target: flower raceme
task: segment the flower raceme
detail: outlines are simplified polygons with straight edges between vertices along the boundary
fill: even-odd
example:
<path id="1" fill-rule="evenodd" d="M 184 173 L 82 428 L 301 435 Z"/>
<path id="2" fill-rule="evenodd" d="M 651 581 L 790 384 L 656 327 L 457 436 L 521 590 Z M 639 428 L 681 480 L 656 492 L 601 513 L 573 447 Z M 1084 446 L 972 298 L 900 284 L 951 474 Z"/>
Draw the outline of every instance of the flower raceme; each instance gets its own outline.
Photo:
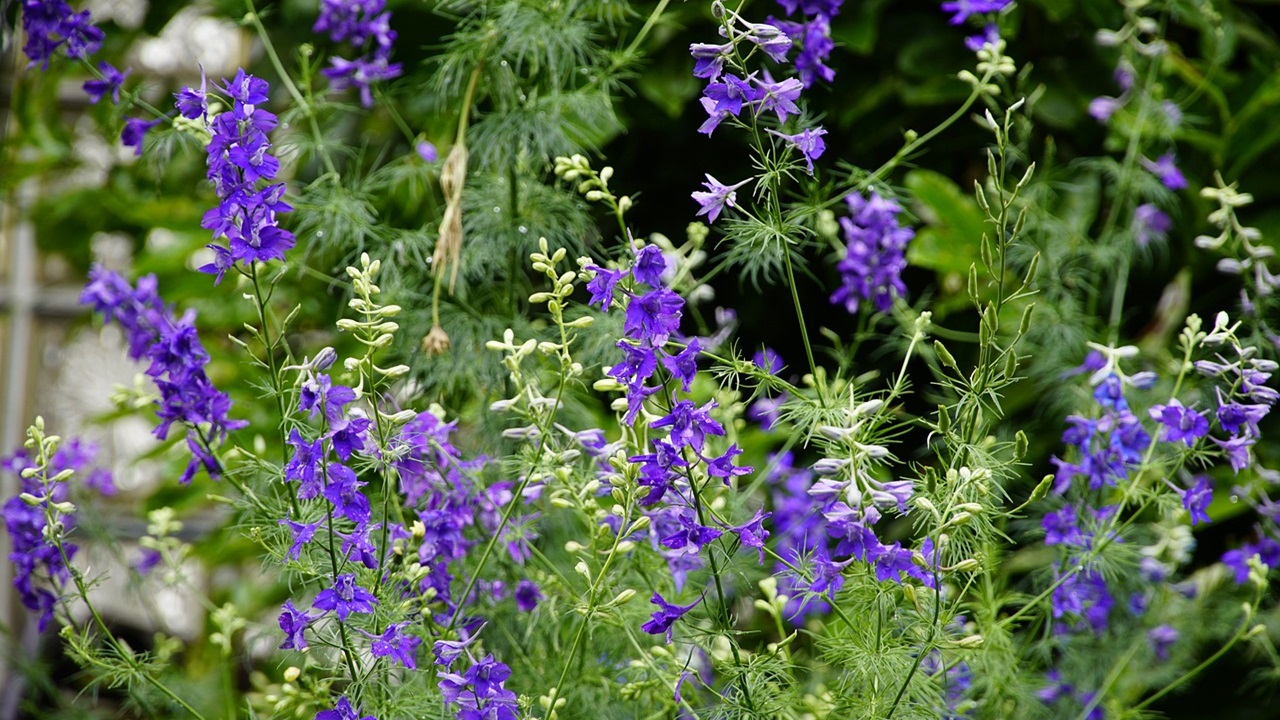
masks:
<path id="1" fill-rule="evenodd" d="M 330 81 L 332 89 L 339 90 L 354 87 L 359 91 L 362 106 L 368 108 L 373 106 L 372 83 L 394 79 L 402 74 L 401 64 L 390 62 L 391 49 L 397 35 L 390 27 L 391 13 L 385 11 L 385 0 L 322 0 L 319 14 L 312 32 L 327 33 L 333 42 L 347 42 L 357 50 L 368 50 L 352 61 L 338 56 L 330 58 L 331 67 L 321 71 Z"/>
<path id="2" fill-rule="evenodd" d="M 167 439 L 173 423 L 187 427 L 186 442 L 192 457 L 179 480 L 185 484 L 202 468 L 214 478 L 220 477 L 221 467 L 213 452 L 214 444 L 225 442 L 228 432 L 247 426 L 247 421 L 230 419 L 231 399 L 212 385 L 204 370 L 210 359 L 195 330 L 195 311 L 189 311 L 179 318 L 164 303 L 158 294 L 156 278 L 152 274 L 139 279 L 136 288 L 116 273 L 96 265 L 90 271 L 89 280 L 80 297 L 81 303 L 89 305 L 107 321 L 117 323 L 125 331 L 129 358 L 151 361 L 145 372 L 154 382 L 160 393 L 156 415 L 160 422 L 153 433 L 159 440 Z"/>
<path id="3" fill-rule="evenodd" d="M 230 110 L 219 113 L 207 122 L 211 137 L 207 150 L 208 176 L 221 202 L 204 216 L 201 226 L 213 231 L 214 240 L 225 238 L 228 245 L 212 244 L 207 246 L 213 253 L 213 261 L 201 267 L 200 271 L 215 275 L 216 285 L 229 269 L 282 258 L 295 244 L 294 235 L 278 226 L 276 214 L 292 211 L 291 206 L 284 202 L 285 187 L 283 183 L 270 184 L 279 170 L 279 160 L 272 153 L 267 134 L 277 126 L 277 117 L 260 106 L 268 100 L 269 85 L 265 80 L 249 75 L 241 68 L 232 80 L 224 80 L 219 89 L 231 99 Z M 209 100 L 206 85 L 202 78 L 201 89 L 185 88 L 175 95 L 177 109 L 188 120 L 208 120 Z"/>
<path id="4" fill-rule="evenodd" d="M 841 278 L 841 287 L 831 294 L 831 303 L 843 305 L 849 313 L 856 313 L 863 302 L 870 302 L 878 312 L 886 312 L 891 308 L 894 299 L 906 294 L 906 287 L 900 275 L 906 267 L 906 246 L 915 235 L 912 229 L 901 225 L 898 217 L 903 208 L 895 202 L 873 191 L 869 197 L 854 193 L 847 196 L 846 200 L 851 216 L 839 219 L 846 243 L 846 255 L 837 265 Z"/>

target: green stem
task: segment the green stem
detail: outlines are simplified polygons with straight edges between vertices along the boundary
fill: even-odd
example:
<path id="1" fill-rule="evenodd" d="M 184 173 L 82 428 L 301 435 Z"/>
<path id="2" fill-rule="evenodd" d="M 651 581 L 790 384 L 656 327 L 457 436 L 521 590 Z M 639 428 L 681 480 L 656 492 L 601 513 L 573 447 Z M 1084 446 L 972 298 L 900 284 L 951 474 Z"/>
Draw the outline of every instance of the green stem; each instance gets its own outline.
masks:
<path id="1" fill-rule="evenodd" d="M 342 645 L 341 649 L 354 687 L 353 698 L 357 703 L 363 689 L 356 681 L 359 676 L 354 660 L 354 653 L 350 642 L 345 622 L 339 617 L 337 621 Z M 332 503 L 326 503 L 327 547 L 333 578 L 336 584 L 340 569 L 335 541 L 334 512 L 334 507 Z M 327 489 L 329 482 L 327 463 L 322 461 L 321 465 L 323 487 Z M 328 457 L 329 447 L 327 441 L 322 448 L 322 458 Z M 327 422 L 322 421 L 322 437 L 327 431 Z"/>
<path id="2" fill-rule="evenodd" d="M 260 324 L 272 389 L 279 415 L 278 431 L 281 456 L 281 473 L 288 462 L 288 448 L 286 427 L 288 415 L 284 402 L 283 388 L 279 370 L 276 362 L 275 353 L 280 338 L 272 338 L 267 316 L 267 301 L 261 289 L 256 262 L 249 267 L 249 276 L 253 285 L 255 304 Z M 295 493 L 286 491 L 294 518 L 301 518 L 301 513 Z"/>
<path id="3" fill-rule="evenodd" d="M 244 0 L 248 11 L 246 18 L 253 26 L 273 67 L 281 79 L 290 95 L 305 114 L 319 154 L 328 174 L 336 185 L 341 177 L 325 148 L 324 139 L 315 116 L 314 107 L 302 94 L 286 70 L 264 26 L 252 0 Z"/>
<path id="4" fill-rule="evenodd" d="M 629 507 L 619 525 L 619 531 L 615 536 L 609 552 L 600 570 L 596 575 L 588 591 L 588 609 L 583 618 L 576 633 L 568 654 L 565 660 L 557 682 L 553 689 L 550 710 L 554 710 L 556 701 L 561 695 L 565 679 L 578 649 L 585 630 L 597 608 L 599 587 L 615 557 L 619 546 L 629 524 L 630 512 Z"/>
<path id="5" fill-rule="evenodd" d="M 1261 589 L 1250 606 L 1243 623 L 1237 631 L 1227 643 L 1211 656 L 1167 685 L 1157 692 L 1132 708 L 1137 713 L 1194 677 L 1219 659 L 1234 646 L 1252 632 L 1252 625 L 1256 605 L 1261 596 Z"/>
<path id="6" fill-rule="evenodd" d="M 814 380 L 818 395 L 824 407 L 828 405 L 825 389 L 825 377 L 819 370 L 814 357 L 801 302 L 799 298 L 789 248 L 784 248 L 784 260 L 788 283 L 806 355 Z"/>
<path id="7" fill-rule="evenodd" d="M 55 536 L 52 541 L 57 549 L 64 567 L 68 569 L 78 594 L 96 625 L 121 658 L 127 658 L 133 671 L 191 715 L 198 720 L 205 720 L 204 716 L 158 679 L 135 665 L 134 653 L 123 645 L 113 634 L 96 608 L 90 600 L 88 589 L 79 570 L 72 565 L 60 538 Z M 47 502 L 44 508 L 46 520 L 46 527 L 54 527 L 59 521 L 53 517 Z M 74 628 L 69 607 L 64 598 L 63 603 L 68 623 Z M 46 469 L 48 458 L 42 458 L 42 463 Z"/>
<path id="8" fill-rule="evenodd" d="M 738 670 L 737 681 L 748 710 L 754 713 L 755 711 L 749 687 L 742 672 L 743 666 L 736 640 L 732 635 L 732 620 L 722 583 L 720 571 L 713 547 L 707 553 L 709 563 L 721 612 L 721 624 L 729 644 L 735 666 Z M 689 483 L 699 524 L 703 525 L 707 524 L 703 505 L 697 485 L 685 469 L 684 474 Z"/>

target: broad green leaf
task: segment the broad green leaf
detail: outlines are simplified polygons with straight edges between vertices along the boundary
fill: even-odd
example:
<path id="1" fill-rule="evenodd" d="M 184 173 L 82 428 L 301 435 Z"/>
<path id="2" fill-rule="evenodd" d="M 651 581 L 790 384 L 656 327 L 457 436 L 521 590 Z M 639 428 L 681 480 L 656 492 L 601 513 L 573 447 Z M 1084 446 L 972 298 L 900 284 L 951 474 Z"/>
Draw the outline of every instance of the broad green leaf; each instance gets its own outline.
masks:
<path id="1" fill-rule="evenodd" d="M 971 263 L 978 261 L 982 234 L 987 230 L 984 217 L 975 200 L 950 179 L 936 172 L 924 170 L 915 170 L 907 174 L 904 185 L 916 202 L 915 209 L 924 224 L 908 247 L 908 260 L 912 265 L 932 269 L 942 273 L 967 273 Z"/>

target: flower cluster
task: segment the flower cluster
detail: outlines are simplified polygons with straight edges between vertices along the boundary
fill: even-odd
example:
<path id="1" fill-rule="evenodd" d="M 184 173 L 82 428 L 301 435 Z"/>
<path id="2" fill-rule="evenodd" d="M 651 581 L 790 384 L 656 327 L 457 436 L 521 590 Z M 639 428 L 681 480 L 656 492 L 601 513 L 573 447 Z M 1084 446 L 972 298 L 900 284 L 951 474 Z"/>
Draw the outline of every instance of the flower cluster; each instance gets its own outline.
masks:
<path id="1" fill-rule="evenodd" d="M 914 230 L 901 225 L 898 216 L 903 210 L 896 202 L 873 191 L 868 198 L 854 192 L 845 198 L 852 216 L 839 219 L 847 243 L 845 256 L 836 266 L 841 275 L 841 287 L 831 295 L 830 302 L 843 305 L 849 313 L 856 313 L 862 301 L 870 301 L 878 311 L 885 312 L 891 308 L 894 299 L 906 294 L 906 287 L 900 275 L 906 266 L 906 246 L 914 236 Z"/>
<path id="2" fill-rule="evenodd" d="M 909 576 L 931 587 L 935 582 L 929 570 L 933 542 L 927 538 L 920 557 L 897 542 L 886 545 L 879 540 L 873 528 L 885 512 L 907 513 L 915 489 L 911 480 L 879 480 L 873 474 L 873 465 L 891 457 L 885 446 L 865 442 L 883 402 L 879 400 L 870 400 L 853 407 L 848 414 L 848 427 L 823 426 L 818 429 L 829 444 L 825 457 L 813 465 L 813 471 L 821 478 L 808 489 L 808 495 L 819 504 L 821 513 L 826 522 L 826 533 L 835 543 L 826 561 L 831 567 L 823 567 L 821 562 L 816 563 L 827 577 L 855 560 L 874 566 L 877 580 L 902 583 Z M 839 585 L 827 584 L 825 589 L 832 598 Z"/>
<path id="3" fill-rule="evenodd" d="M 1120 360 L 1138 355 L 1134 347 L 1113 348 L 1090 344 L 1094 349 L 1076 372 L 1092 372 L 1093 397 L 1101 410 L 1096 419 L 1071 415 L 1063 440 L 1079 459 L 1072 463 L 1055 457 L 1054 493 L 1069 498 L 1041 519 L 1045 545 L 1060 550 L 1053 567 L 1054 586 L 1051 603 L 1055 634 L 1062 643 L 1078 633 L 1105 634 L 1118 611 L 1147 621 L 1146 641 L 1156 661 L 1166 661 L 1180 636 L 1178 630 L 1152 616 L 1149 610 L 1160 594 L 1194 596 L 1194 584 L 1165 585 L 1176 566 L 1189 560 L 1193 540 L 1187 524 L 1159 531 L 1164 537 L 1155 544 L 1137 549 L 1141 559 L 1134 573 L 1107 572 L 1101 558 L 1106 546 L 1133 540 L 1119 534 L 1121 505 L 1099 504 L 1117 486 L 1127 494 L 1130 477 L 1160 450 L 1180 464 L 1190 453 L 1219 454 L 1238 471 L 1252 464 L 1248 449 L 1258 438 L 1258 423 L 1267 413 L 1277 394 L 1265 385 L 1275 364 L 1257 360 L 1247 351 L 1236 361 L 1199 361 L 1194 365 L 1202 375 L 1217 379 L 1230 389 L 1226 400 L 1218 389 L 1216 409 L 1212 412 L 1183 404 L 1177 397 L 1151 407 L 1146 413 L 1156 424 L 1150 434 L 1130 408 L 1125 387 L 1149 388 L 1156 378 L 1148 372 L 1128 376 L 1120 369 Z M 1192 525 L 1210 520 L 1207 510 L 1213 496 L 1212 479 L 1203 475 L 1191 478 L 1189 489 L 1166 480 L 1162 483 L 1179 496 Z M 1280 544 L 1269 545 L 1265 535 L 1259 542 L 1228 552 L 1222 559 L 1242 584 L 1249 576 L 1249 559 L 1255 554 L 1280 561 Z M 1227 343 L 1235 336 L 1225 316 L 1219 316 L 1212 333 L 1200 333 L 1200 320 L 1192 315 L 1182 338 L 1187 352 L 1203 344 Z M 1082 705 L 1096 704 L 1089 693 L 1077 691 L 1063 681 L 1060 671 L 1051 670 L 1041 698 L 1054 704 L 1071 695 Z M 1232 435 L 1226 441 L 1213 436 L 1215 429 Z"/>
<path id="4" fill-rule="evenodd" d="M 822 63 L 833 46 L 829 37 L 829 20 L 838 11 L 841 1 L 783 2 L 789 13 L 799 10 L 811 18 L 802 24 L 770 19 L 771 23 L 749 22 L 717 1 L 712 9 L 722 20 L 720 34 L 728 40 L 723 44 L 695 43 L 689 47 L 695 62 L 693 76 L 709 81 L 699 101 L 709 116 L 698 131 L 709 136 L 725 121 L 754 127 L 773 112 L 779 126 L 801 113 L 798 101 L 802 91 L 819 76 L 830 80 L 834 73 Z M 749 72 L 740 65 L 735 48 L 744 43 L 753 46 L 749 58 L 757 48 L 776 63 L 786 64 L 789 51 L 797 39 L 804 47 L 795 64 L 801 78 L 785 78 L 776 82 L 768 70 Z M 813 161 L 825 152 L 825 128 L 815 127 L 789 133 L 773 128 L 764 128 L 788 149 L 799 152 L 809 173 L 813 174 Z M 736 190 L 751 180 L 726 186 L 707 173 L 706 192 L 693 192 L 692 197 L 701 206 L 698 215 L 708 215 L 712 223 L 725 207 L 735 207 Z"/>
<path id="5" fill-rule="evenodd" d="M 13 547 L 8 557 L 14 568 L 14 585 L 24 606 L 38 614 L 38 630 L 43 632 L 51 620 L 61 589 L 71 577 L 67 564 L 77 551 L 77 545 L 62 540 L 75 524 L 74 507 L 69 502 L 69 486 L 67 480 L 72 474 L 88 471 L 83 483 L 105 494 L 113 494 L 114 487 L 110 473 L 99 468 L 90 468 L 98 450 L 92 444 L 73 439 L 58 446 L 43 466 L 29 451 L 20 450 L 0 461 L 0 468 L 20 477 L 20 493 L 4 502 L 2 514 Z M 54 526 L 50 526 L 50 518 L 54 518 Z"/>
<path id="6" fill-rule="evenodd" d="M 751 472 L 750 468 L 733 465 L 733 458 L 742 452 L 732 444 L 720 456 L 711 452 L 707 438 L 726 435 L 724 427 L 710 415 L 716 403 L 699 404 L 681 397 L 675 389 L 665 393 L 667 383 L 649 384 L 663 370 L 687 393 L 690 389 L 702 343 L 696 338 L 686 338 L 682 349 L 674 354 L 667 349 L 668 341 L 678 334 L 684 299 L 663 284 L 668 261 L 655 244 L 639 249 L 629 270 L 611 270 L 586 262 L 583 270 L 593 275 L 586 286 L 592 294 L 591 303 L 606 311 L 619 301 L 617 296 L 620 291 L 625 302 L 624 337 L 616 344 L 624 353 L 624 360 L 606 371 L 626 392 L 625 422 L 633 423 L 649 398 L 658 395 L 669 412 L 649 423 L 650 428 L 668 431 L 665 437 L 652 440 L 651 451 L 632 455 L 627 459 L 638 467 L 638 483 L 645 493 L 638 504 L 651 510 L 648 536 L 653 548 L 667 560 L 678 591 L 682 588 L 689 572 L 701 567 L 700 552 L 727 531 L 747 546 L 761 548 L 768 533 L 761 526 L 762 515 L 742 526 L 718 528 L 705 526 L 694 488 L 694 477 L 718 478 L 728 485 L 733 478 Z M 672 605 L 654 596 L 661 609 L 645 627 L 647 633 L 669 633 L 672 623 L 692 607 Z"/>
<path id="7" fill-rule="evenodd" d="M 250 266 L 254 263 L 282 259 L 295 242 L 293 234 L 277 226 L 276 214 L 293 210 L 283 199 L 285 183 L 270 184 L 279 170 L 279 160 L 270 153 L 271 147 L 267 134 L 277 126 L 277 117 L 260 106 L 268 100 L 269 85 L 265 80 L 248 75 L 241 69 L 231 81 L 224 80 L 221 89 L 229 96 L 231 109 L 218 114 L 208 123 L 211 137 L 207 150 L 207 175 L 220 199 L 219 205 L 206 213 L 201 225 L 212 231 L 214 239 L 226 238 L 228 245 L 209 244 L 215 260 L 199 268 L 203 272 L 216 275 L 215 284 L 219 283 L 226 272 L 240 262 Z M 209 118 L 209 96 L 203 79 L 199 90 L 187 87 L 175 94 L 178 111 L 186 118 L 192 120 Z"/>
<path id="8" fill-rule="evenodd" d="M 27 39 L 23 49 L 29 59 L 28 68 L 39 64 L 42 69 L 47 69 L 50 59 L 61 47 L 66 57 L 74 59 L 86 58 L 100 48 L 105 35 L 91 20 L 89 11 L 74 12 L 64 0 L 21 0 L 23 31 Z"/>
<path id="9" fill-rule="evenodd" d="M 390 27 L 391 12 L 385 12 L 385 0 L 322 0 L 319 15 L 313 28 L 315 33 L 327 33 L 333 42 L 349 42 L 355 49 L 367 51 L 352 61 L 337 56 L 330 58 L 331 67 L 321 71 L 329 79 L 334 90 L 356 87 L 359 91 L 362 105 L 367 108 L 372 106 L 371 84 L 375 82 L 394 79 L 402 74 L 401 64 L 388 62 L 396 34 Z"/>
<path id="10" fill-rule="evenodd" d="M 125 331 L 130 359 L 150 362 L 145 372 L 155 384 L 160 394 L 156 415 L 160 422 L 153 432 L 158 439 L 166 440 L 174 422 L 188 427 L 185 439 L 192 457 L 179 480 L 188 484 L 202 466 L 214 479 L 221 475 L 221 467 L 213 452 L 213 446 L 225 442 L 228 432 L 246 426 L 248 422 L 229 418 L 231 402 L 228 396 L 215 388 L 204 371 L 209 359 L 195 328 L 195 311 L 189 310 L 179 318 L 164 304 L 157 291 L 156 278 L 152 275 L 141 277 L 135 288 L 118 274 L 96 265 L 90 271 L 89 280 L 80 297 L 81 303 L 89 305 L 107 321 L 116 323 Z"/>
<path id="11" fill-rule="evenodd" d="M 457 423 L 446 423 L 430 412 L 422 412 L 404 426 L 392 444 L 397 457 L 395 464 L 401 479 L 401 491 L 408 507 L 417 509 L 418 517 L 424 528 L 424 536 L 418 551 L 418 561 L 429 570 L 420 583 L 421 592 L 433 592 L 448 614 L 457 609 L 450 590 L 453 578 L 451 565 L 465 555 L 472 543 L 462 533 L 473 525 L 482 500 L 465 472 L 479 468 L 485 463 L 484 457 L 466 461 L 450 440 Z"/>
<path id="12" fill-rule="evenodd" d="M 84 83 L 83 88 L 90 98 L 91 105 L 100 102 L 103 97 L 109 93 L 113 104 L 119 104 L 121 88 L 126 77 L 131 73 L 131 69 L 127 69 L 122 73 L 108 62 L 102 61 L 98 66 L 102 78 L 90 80 Z"/>
<path id="13" fill-rule="evenodd" d="M 505 688 L 504 684 L 511 674 L 510 668 L 489 655 L 477 661 L 466 648 L 474 638 L 468 642 L 437 641 L 434 647 L 437 665 L 443 668 L 438 671 L 439 687 L 448 706 L 456 706 L 458 720 L 518 720 L 517 696 L 513 692 Z M 470 668 L 460 674 L 453 669 L 453 664 L 464 652 L 471 662 Z"/>
<path id="14" fill-rule="evenodd" d="M 819 79 L 829 83 L 834 81 L 835 71 L 824 63 L 836 45 L 831 37 L 831 21 L 839 12 L 844 0 L 778 0 L 788 16 L 800 15 L 799 21 L 781 20 L 769 16 L 768 22 L 782 30 L 800 51 L 793 61 L 799 78 L 805 88 L 810 87 Z"/>
<path id="15" fill-rule="evenodd" d="M 1235 355 L 1229 359 L 1219 352 L 1213 360 L 1196 361 L 1195 367 L 1200 375 L 1214 379 L 1218 384 L 1213 422 L 1226 438 L 1213 437 L 1209 438 L 1225 456 L 1234 473 L 1257 466 L 1251 450 L 1261 438 L 1259 423 L 1268 415 L 1280 397 L 1280 392 L 1267 385 L 1279 366 L 1275 361 L 1257 357 L 1253 346 L 1241 347 L 1235 339 L 1234 332 L 1239 323 L 1231 325 L 1225 315 L 1220 314 L 1208 339 L 1208 343 L 1230 345 Z M 1280 507 L 1270 499 L 1265 486 L 1274 487 L 1277 477 L 1275 473 L 1258 468 L 1262 487 L 1238 488 L 1233 491 L 1252 505 L 1261 519 L 1255 538 L 1222 556 L 1222 562 L 1233 571 L 1233 577 L 1238 584 L 1246 584 L 1250 575 L 1250 561 L 1255 558 L 1266 568 L 1280 568 Z M 1195 503 L 1207 506 L 1213 494 L 1207 480 L 1201 480 L 1184 498 L 1184 503 L 1194 515 L 1190 498 L 1195 497 Z M 1228 388 L 1225 397 L 1221 387 Z"/>

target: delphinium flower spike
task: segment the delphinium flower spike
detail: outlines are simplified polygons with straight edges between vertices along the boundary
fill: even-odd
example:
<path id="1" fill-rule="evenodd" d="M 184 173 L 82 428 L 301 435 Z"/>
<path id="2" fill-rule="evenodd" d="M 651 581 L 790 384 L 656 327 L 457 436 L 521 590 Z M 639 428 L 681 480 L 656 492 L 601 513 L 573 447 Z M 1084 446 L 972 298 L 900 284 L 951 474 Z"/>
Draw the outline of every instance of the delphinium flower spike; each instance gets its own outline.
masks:
<path id="1" fill-rule="evenodd" d="M 278 123 L 277 117 L 261 106 L 268 101 L 269 83 L 240 69 L 232 80 L 224 80 L 220 88 L 231 100 L 229 109 L 214 116 L 209 123 L 208 176 L 220 200 L 219 205 L 206 213 L 201 226 L 213 231 L 214 239 L 226 238 L 227 245 L 209 244 L 214 259 L 199 269 L 215 276 L 215 284 L 219 283 L 227 270 L 237 266 L 282 259 L 295 242 L 294 235 L 278 226 L 276 214 L 292 211 L 291 206 L 284 202 L 285 187 L 283 183 L 270 184 L 279 170 L 279 160 L 272 154 L 268 134 Z M 185 88 L 175 95 L 178 111 L 189 120 L 208 118 L 209 98 L 202 74 L 200 90 Z"/>

